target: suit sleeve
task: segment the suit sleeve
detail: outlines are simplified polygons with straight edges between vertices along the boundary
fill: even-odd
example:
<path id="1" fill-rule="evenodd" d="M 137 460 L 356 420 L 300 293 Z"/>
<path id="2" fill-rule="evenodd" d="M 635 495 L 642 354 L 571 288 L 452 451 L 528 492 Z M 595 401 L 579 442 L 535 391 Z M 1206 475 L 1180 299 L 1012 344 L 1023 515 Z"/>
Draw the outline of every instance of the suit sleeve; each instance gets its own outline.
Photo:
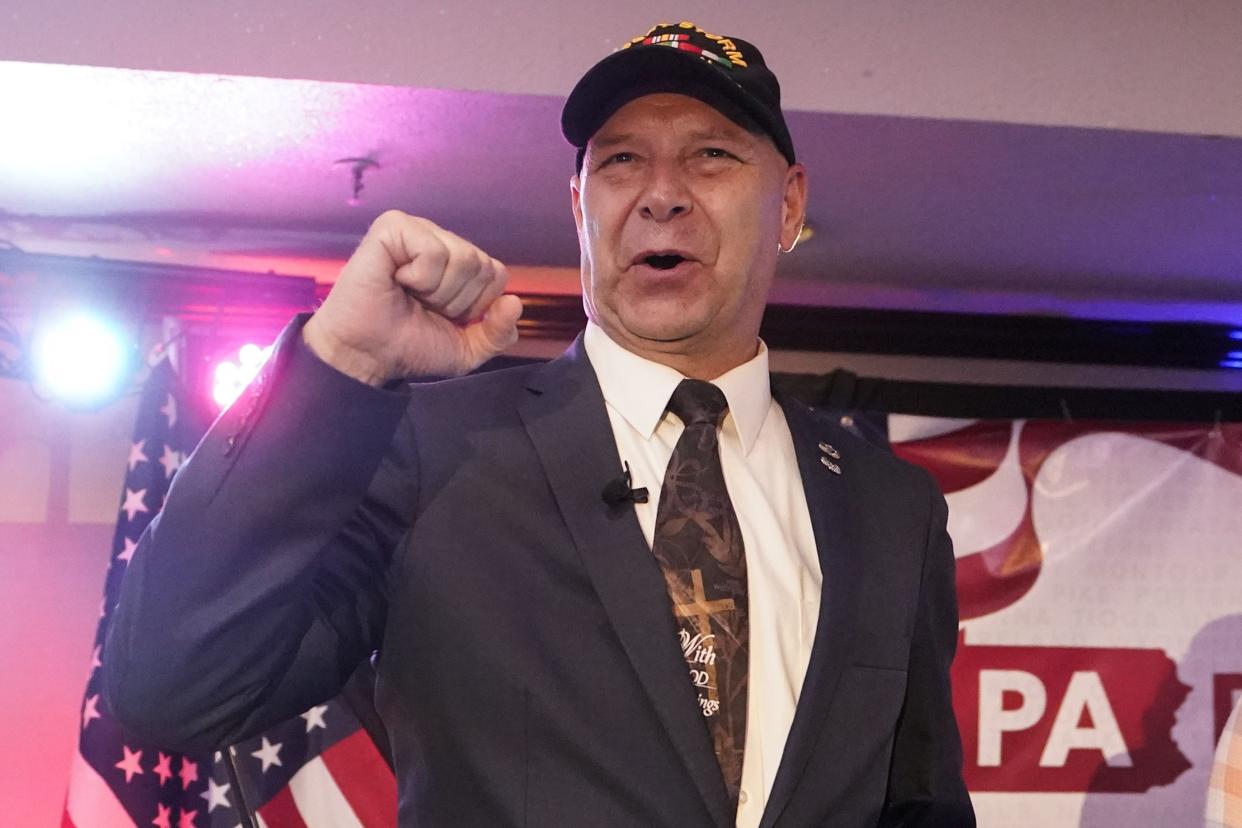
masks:
<path id="1" fill-rule="evenodd" d="M 408 395 L 366 387 L 319 361 L 301 341 L 301 324 L 287 328 L 272 358 L 251 387 L 213 426 L 177 474 L 162 511 L 145 532 L 129 565 L 103 653 L 105 696 L 117 718 L 139 736 L 178 750 L 212 750 L 241 740 L 335 695 L 361 660 L 378 647 L 386 609 L 384 583 L 392 552 L 412 517 L 417 475 L 412 443 L 402 429 Z"/>
<path id="2" fill-rule="evenodd" d="M 947 532 L 947 504 L 934 483 L 927 477 L 931 505 L 918 608 L 912 641 L 905 703 L 896 732 L 885 807 L 880 825 L 886 828 L 921 826 L 940 828 L 974 828 L 974 811 L 962 776 L 962 746 L 952 704 L 950 669 L 958 639 L 958 617 L 955 582 L 955 563 L 951 540 Z"/>

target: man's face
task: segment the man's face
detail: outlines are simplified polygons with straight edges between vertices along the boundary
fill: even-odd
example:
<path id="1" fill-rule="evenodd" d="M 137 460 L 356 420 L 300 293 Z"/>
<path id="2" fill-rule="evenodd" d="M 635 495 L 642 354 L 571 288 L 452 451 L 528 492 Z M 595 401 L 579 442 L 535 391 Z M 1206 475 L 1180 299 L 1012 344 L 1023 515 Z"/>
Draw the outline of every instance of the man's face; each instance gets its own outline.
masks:
<path id="1" fill-rule="evenodd" d="M 768 137 L 750 133 L 698 99 L 674 94 L 656 94 L 638 98 L 618 110 L 589 141 L 581 174 L 571 182 L 573 208 L 580 242 L 584 303 L 589 317 L 624 348 L 689 374 L 711 379 L 754 356 L 760 319 L 774 272 L 778 244 L 791 245 L 797 234 L 805 207 L 806 183 L 802 165 L 789 166 Z"/>

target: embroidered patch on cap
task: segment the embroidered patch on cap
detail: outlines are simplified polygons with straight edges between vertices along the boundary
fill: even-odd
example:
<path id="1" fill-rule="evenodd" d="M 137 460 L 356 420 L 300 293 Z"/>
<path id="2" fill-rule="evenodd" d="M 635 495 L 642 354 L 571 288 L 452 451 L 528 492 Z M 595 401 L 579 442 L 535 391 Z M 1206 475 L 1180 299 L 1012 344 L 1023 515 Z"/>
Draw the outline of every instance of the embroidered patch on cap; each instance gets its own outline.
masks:
<path id="1" fill-rule="evenodd" d="M 747 63 L 738 45 L 732 39 L 708 32 L 688 20 L 675 25 L 664 23 L 655 25 L 644 35 L 633 38 L 620 48 L 625 49 L 637 46 L 665 46 L 696 54 L 707 62 L 729 69 L 736 67 L 747 68 Z"/>

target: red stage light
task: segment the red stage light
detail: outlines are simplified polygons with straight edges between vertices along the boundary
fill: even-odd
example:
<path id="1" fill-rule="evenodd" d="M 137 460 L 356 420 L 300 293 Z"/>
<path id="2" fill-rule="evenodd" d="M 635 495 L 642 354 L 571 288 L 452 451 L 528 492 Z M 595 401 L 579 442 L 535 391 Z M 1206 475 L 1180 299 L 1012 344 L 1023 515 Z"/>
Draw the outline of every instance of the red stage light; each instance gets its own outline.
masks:
<path id="1" fill-rule="evenodd" d="M 273 346 L 262 347 L 252 342 L 241 347 L 235 359 L 225 359 L 217 363 L 212 372 L 212 396 L 219 409 L 222 410 L 232 404 L 258 372 L 270 354 Z"/>

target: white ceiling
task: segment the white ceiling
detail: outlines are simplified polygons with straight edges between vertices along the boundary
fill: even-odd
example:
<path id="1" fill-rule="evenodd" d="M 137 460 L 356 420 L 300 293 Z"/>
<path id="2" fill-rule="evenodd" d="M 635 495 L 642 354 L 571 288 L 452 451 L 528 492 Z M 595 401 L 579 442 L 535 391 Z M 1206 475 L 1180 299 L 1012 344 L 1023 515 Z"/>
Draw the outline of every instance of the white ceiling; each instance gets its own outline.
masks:
<path id="1" fill-rule="evenodd" d="M 434 3 L 405 0 L 280 0 L 169 4 L 166 0 L 113 0 L 105 4 L 54 0 L 6 0 L 0 18 L 0 59 L 171 71 L 562 96 L 589 65 L 629 38 L 674 13 L 714 31 L 742 36 L 760 47 L 782 80 L 787 108 L 804 111 L 857 113 L 1242 136 L 1242 4 L 1235 0 L 764 0 L 680 0 L 675 4 L 645 0 L 607 3 L 561 0 L 528 3 L 473 0 Z"/>
<path id="2" fill-rule="evenodd" d="M 428 215 L 518 266 L 519 288 L 572 291 L 576 254 L 566 190 L 573 157 L 557 132 L 560 98 L 582 71 L 616 43 L 660 19 L 646 0 L 622 8 L 465 2 L 444 7 L 396 2 L 185 6 L 137 2 L 70 4 L 8 0 L 0 21 L 0 237 L 28 250 L 308 274 L 329 280 L 370 217 L 388 205 Z M 782 78 L 797 150 L 811 170 L 814 240 L 783 260 L 777 299 L 815 304 L 1242 322 L 1242 2 L 892 2 L 685 4 L 687 18 L 757 42 Z M 361 205 L 349 206 L 349 170 L 335 159 L 370 155 L 381 167 L 367 174 Z"/>

